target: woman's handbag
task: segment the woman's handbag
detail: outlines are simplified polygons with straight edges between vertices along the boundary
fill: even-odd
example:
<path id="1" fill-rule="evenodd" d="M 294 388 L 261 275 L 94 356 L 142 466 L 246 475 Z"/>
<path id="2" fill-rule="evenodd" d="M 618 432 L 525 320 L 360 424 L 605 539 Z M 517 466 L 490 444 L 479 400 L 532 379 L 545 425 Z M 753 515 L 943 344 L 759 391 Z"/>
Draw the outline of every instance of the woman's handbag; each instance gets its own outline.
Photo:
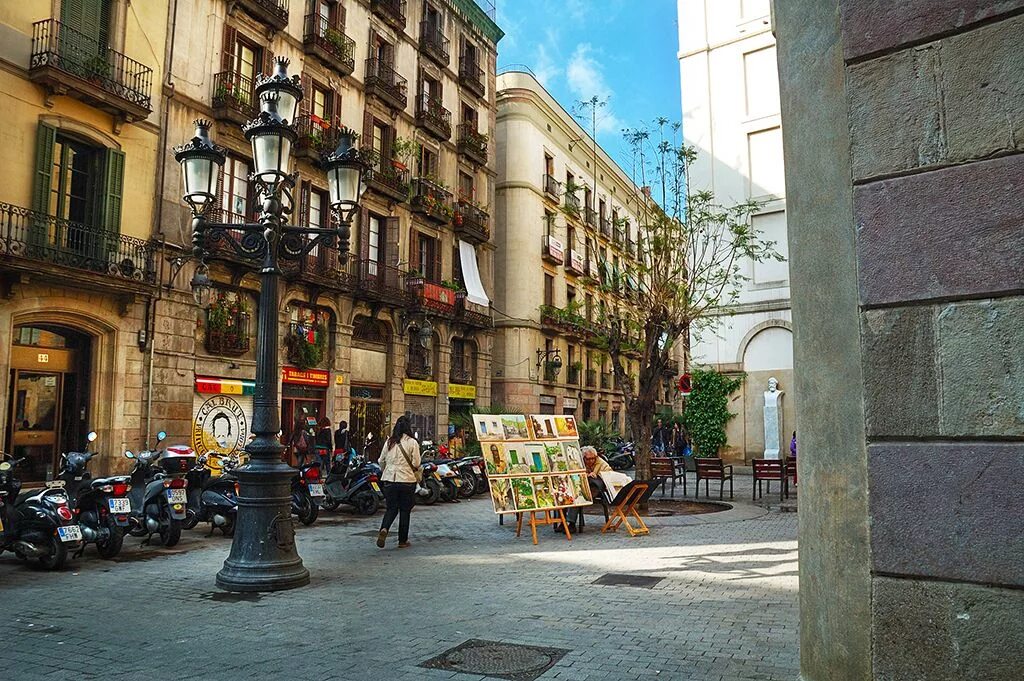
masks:
<path id="1" fill-rule="evenodd" d="M 399 448 L 410 468 L 414 473 L 417 484 L 422 483 L 423 472 L 422 468 L 415 467 L 412 462 L 411 455 L 408 454 L 404 448 L 400 440 L 397 443 Z"/>

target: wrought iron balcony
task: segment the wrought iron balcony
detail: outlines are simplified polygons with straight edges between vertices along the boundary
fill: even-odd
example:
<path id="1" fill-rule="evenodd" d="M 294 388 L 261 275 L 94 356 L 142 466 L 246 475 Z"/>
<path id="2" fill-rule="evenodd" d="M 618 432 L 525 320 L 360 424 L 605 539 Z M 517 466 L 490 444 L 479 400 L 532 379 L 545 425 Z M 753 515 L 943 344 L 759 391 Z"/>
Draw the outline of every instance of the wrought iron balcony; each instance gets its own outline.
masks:
<path id="1" fill-rule="evenodd" d="M 355 69 L 354 56 L 355 42 L 344 33 L 343 26 L 329 22 L 327 18 L 315 12 L 305 16 L 304 23 L 303 43 L 306 53 L 314 55 L 344 75 L 351 75 Z"/>
<path id="2" fill-rule="evenodd" d="M 581 368 L 570 365 L 568 369 L 567 376 L 567 383 L 571 385 L 580 385 L 581 373 Z"/>
<path id="3" fill-rule="evenodd" d="M 597 215 L 595 210 L 592 207 L 588 206 L 584 208 L 584 219 L 587 225 L 594 227 L 597 225 Z"/>
<path id="4" fill-rule="evenodd" d="M 463 358 L 457 358 L 453 357 L 453 362 L 450 370 L 449 379 L 451 383 L 464 385 L 473 383 L 473 378 L 472 371 L 466 368 L 467 364 Z"/>
<path id="5" fill-rule="evenodd" d="M 406 375 L 408 378 L 424 380 L 432 378 L 433 371 L 426 352 L 410 352 L 406 359 Z"/>
<path id="6" fill-rule="evenodd" d="M 570 249 L 565 259 L 564 268 L 569 272 L 578 275 L 583 275 L 586 273 L 585 264 L 585 258 L 583 253 L 576 249 Z"/>
<path id="7" fill-rule="evenodd" d="M 449 140 L 452 132 L 451 125 L 451 112 L 443 106 L 440 98 L 433 97 L 424 92 L 417 97 L 416 119 L 418 124 L 440 140 Z"/>
<path id="8" fill-rule="evenodd" d="M 404 31 L 406 24 L 406 0 L 371 0 L 371 10 L 397 31 Z"/>
<path id="9" fill-rule="evenodd" d="M 112 49 L 70 26 L 54 19 L 47 19 L 34 23 L 29 70 L 29 79 L 44 86 L 50 94 L 66 94 L 81 100 L 124 120 L 132 121 L 146 118 L 151 112 L 152 69 Z"/>
<path id="10" fill-rule="evenodd" d="M 456 292 L 438 283 L 426 281 L 422 278 L 407 275 L 407 289 L 414 306 L 423 311 L 450 318 L 455 316 L 456 302 Z"/>
<path id="11" fill-rule="evenodd" d="M 543 176 L 543 189 L 546 196 L 557 201 L 561 193 L 561 183 L 548 173 Z"/>
<path id="12" fill-rule="evenodd" d="M 586 387 L 591 388 L 596 388 L 597 384 L 597 371 L 594 369 L 586 369 Z"/>
<path id="13" fill-rule="evenodd" d="M 254 94 L 254 83 L 251 79 L 233 71 L 227 71 L 214 74 L 212 103 L 214 118 L 218 120 L 230 122 L 241 125 L 254 118 L 257 112 Z"/>
<path id="14" fill-rule="evenodd" d="M 410 172 L 406 169 L 398 168 L 390 161 L 378 159 L 366 170 L 365 178 L 369 189 L 397 202 L 404 202 L 409 198 L 410 180 Z"/>
<path id="15" fill-rule="evenodd" d="M 610 389 L 612 384 L 612 374 L 608 373 L 601 373 L 600 381 L 602 389 Z"/>
<path id="16" fill-rule="evenodd" d="M 355 266 L 357 279 L 355 294 L 357 298 L 378 302 L 394 307 L 406 307 L 409 302 L 405 285 L 405 272 L 396 267 L 386 265 L 374 260 L 365 259 L 357 262 Z"/>
<path id="17" fill-rule="evenodd" d="M 623 244 L 625 240 L 625 233 L 623 228 L 618 226 L 614 226 L 613 231 L 613 239 L 615 243 L 619 244 Z"/>
<path id="18" fill-rule="evenodd" d="M 549 382 L 556 382 L 560 370 L 560 366 L 551 361 L 545 361 L 543 366 L 544 372 L 544 381 Z"/>
<path id="19" fill-rule="evenodd" d="M 484 82 L 484 71 L 476 61 L 464 57 L 460 59 L 459 76 L 460 83 L 467 89 L 479 97 L 483 97 L 485 91 Z"/>
<path id="20" fill-rule="evenodd" d="M 473 243 L 482 243 L 488 241 L 490 237 L 489 222 L 489 214 L 481 208 L 461 199 L 456 206 L 455 217 L 453 221 L 456 235 Z"/>
<path id="21" fill-rule="evenodd" d="M 153 245 L 148 241 L 43 214 L 21 207 L 0 203 L 0 260 L 6 265 L 34 273 L 47 273 L 72 281 L 81 279 L 67 270 L 88 272 L 108 278 L 101 283 L 116 280 L 141 284 L 156 284 L 156 274 Z"/>
<path id="22" fill-rule="evenodd" d="M 355 288 L 355 279 L 350 272 L 348 267 L 342 263 L 338 249 L 319 246 L 305 256 L 294 265 L 283 267 L 285 276 L 291 279 L 296 279 L 309 283 L 339 291 L 349 292 Z"/>
<path id="23" fill-rule="evenodd" d="M 258 20 L 272 27 L 276 30 L 282 30 L 287 27 L 289 16 L 289 0 L 234 0 L 241 8 Z"/>
<path id="24" fill-rule="evenodd" d="M 314 162 L 320 161 L 322 153 L 332 151 L 337 147 L 339 127 L 312 114 L 300 114 L 294 124 L 298 135 L 295 145 L 295 154 L 299 157 L 304 157 Z"/>
<path id="25" fill-rule="evenodd" d="M 600 229 L 600 234 L 606 237 L 611 238 L 611 223 L 609 218 L 604 215 L 600 215 L 599 219 Z"/>
<path id="26" fill-rule="evenodd" d="M 579 197 L 567 190 L 564 197 L 564 206 L 571 214 L 579 218 L 581 213 L 581 205 Z"/>
<path id="27" fill-rule="evenodd" d="M 365 90 L 368 95 L 376 96 L 394 108 L 404 110 L 407 105 L 407 80 L 395 72 L 392 64 L 373 58 L 367 58 L 366 63 L 366 75 L 364 83 Z"/>
<path id="28" fill-rule="evenodd" d="M 442 67 L 447 67 L 450 62 L 450 41 L 444 34 L 442 29 L 431 22 L 425 20 L 420 22 L 420 48 L 421 52 L 434 60 Z"/>
<path id="29" fill-rule="evenodd" d="M 561 241 L 554 237 L 546 234 L 542 239 L 542 255 L 543 259 L 557 265 L 561 265 L 564 260 L 564 246 Z"/>
<path id="30" fill-rule="evenodd" d="M 458 126 L 458 144 L 457 149 L 458 153 L 468 156 L 472 160 L 482 165 L 487 164 L 488 150 L 487 152 L 488 140 L 488 136 L 478 131 L 474 123 L 463 123 Z"/>
<path id="31" fill-rule="evenodd" d="M 456 318 L 464 324 L 478 328 L 490 328 L 492 325 L 492 318 L 490 308 L 485 306 L 474 303 L 466 299 L 465 296 L 457 296 L 456 303 Z"/>
<path id="32" fill-rule="evenodd" d="M 231 324 L 217 329 L 211 319 L 211 312 L 208 308 L 205 337 L 205 347 L 208 354 L 221 356 L 236 357 L 246 354 L 251 349 L 251 338 L 249 332 L 249 313 L 240 312 L 231 319 Z"/>
<path id="33" fill-rule="evenodd" d="M 413 211 L 420 214 L 429 219 L 445 225 L 452 220 L 454 210 L 452 206 L 453 197 L 451 193 L 426 178 L 417 178 L 413 184 L 413 194 L 410 202 Z"/>

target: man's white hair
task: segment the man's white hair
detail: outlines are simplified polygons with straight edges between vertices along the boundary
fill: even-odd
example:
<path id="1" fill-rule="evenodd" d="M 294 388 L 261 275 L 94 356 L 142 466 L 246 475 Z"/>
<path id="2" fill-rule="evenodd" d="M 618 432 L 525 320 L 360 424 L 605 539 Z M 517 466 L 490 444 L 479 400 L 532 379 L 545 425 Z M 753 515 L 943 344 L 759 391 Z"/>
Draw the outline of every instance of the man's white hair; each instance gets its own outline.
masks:
<path id="1" fill-rule="evenodd" d="M 584 446 L 581 450 L 583 455 L 585 456 L 589 453 L 593 453 L 596 457 L 598 454 L 596 448 L 592 446 Z"/>

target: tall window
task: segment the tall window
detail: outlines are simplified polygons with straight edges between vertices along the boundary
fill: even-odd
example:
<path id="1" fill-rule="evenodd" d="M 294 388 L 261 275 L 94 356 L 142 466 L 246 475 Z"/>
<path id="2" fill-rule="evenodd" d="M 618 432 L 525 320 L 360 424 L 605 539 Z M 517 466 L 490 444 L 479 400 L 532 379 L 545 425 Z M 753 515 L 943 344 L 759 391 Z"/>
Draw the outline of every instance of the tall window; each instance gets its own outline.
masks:
<path id="1" fill-rule="evenodd" d="M 247 163 L 237 158 L 228 156 L 223 167 L 222 209 L 224 214 L 224 221 L 230 223 L 245 223 L 249 216 L 248 198 L 249 194 L 248 177 L 251 169 Z"/>
<path id="2" fill-rule="evenodd" d="M 439 251 L 439 240 L 414 230 L 413 234 L 412 269 L 420 271 L 428 281 L 437 283 L 441 279 Z"/>
<path id="3" fill-rule="evenodd" d="M 570 223 L 567 226 L 567 241 L 566 248 L 572 250 L 576 251 L 576 232 L 574 227 Z"/>
<path id="4" fill-rule="evenodd" d="M 567 301 L 567 307 L 571 306 L 575 302 L 576 298 L 576 288 L 570 285 L 567 285 L 566 293 Z"/>
<path id="5" fill-rule="evenodd" d="M 544 160 L 545 174 L 554 177 L 554 161 L 553 157 L 548 154 L 544 154 Z"/>
<path id="6" fill-rule="evenodd" d="M 479 129 L 477 124 L 478 116 L 476 109 L 467 103 L 462 103 L 462 121 L 475 131 Z"/>
<path id="7" fill-rule="evenodd" d="M 553 306 L 554 288 L 554 277 L 549 274 L 544 274 L 544 305 Z"/>
<path id="8" fill-rule="evenodd" d="M 373 214 L 369 214 L 367 235 L 368 239 L 368 261 L 367 272 L 372 276 L 377 276 L 381 259 L 381 238 L 383 226 L 383 220 L 378 216 Z"/>
<path id="9" fill-rule="evenodd" d="M 555 214 L 551 211 L 545 209 L 545 235 L 549 237 L 553 236 L 553 233 L 555 225 Z"/>
<path id="10" fill-rule="evenodd" d="M 418 177 L 427 177 L 436 179 L 439 174 L 438 165 L 438 156 L 436 152 L 425 145 L 421 143 L 417 172 Z"/>
<path id="11" fill-rule="evenodd" d="M 92 225 L 96 216 L 95 193 L 95 185 L 101 181 L 97 173 L 98 161 L 101 150 L 65 136 L 58 133 L 54 144 L 48 213 L 50 215 L 79 223 Z"/>
<path id="12" fill-rule="evenodd" d="M 459 175 L 459 198 L 468 201 L 474 200 L 475 195 L 474 180 L 473 176 L 460 170 Z"/>
<path id="13" fill-rule="evenodd" d="M 312 115 L 316 116 L 322 120 L 327 121 L 330 115 L 329 105 L 330 97 L 330 93 L 325 89 L 315 84 L 312 89 L 312 94 L 310 111 Z"/>

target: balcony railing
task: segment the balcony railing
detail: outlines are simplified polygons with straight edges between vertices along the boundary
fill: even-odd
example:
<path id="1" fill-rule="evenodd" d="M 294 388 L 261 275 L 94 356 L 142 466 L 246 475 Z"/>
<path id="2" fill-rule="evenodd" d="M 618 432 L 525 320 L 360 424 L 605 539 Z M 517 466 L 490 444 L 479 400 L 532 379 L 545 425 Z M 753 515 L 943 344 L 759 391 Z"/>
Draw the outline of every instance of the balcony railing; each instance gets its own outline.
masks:
<path id="1" fill-rule="evenodd" d="M 581 206 L 579 197 L 567 190 L 564 197 L 564 204 L 566 209 L 567 209 L 578 217 L 580 216 Z"/>
<path id="2" fill-rule="evenodd" d="M 404 31 L 406 24 L 406 0 L 371 0 L 371 10 L 398 31 Z"/>
<path id="3" fill-rule="evenodd" d="M 611 236 L 611 223 L 608 217 L 602 215 L 599 217 L 600 233 L 604 236 L 610 238 Z"/>
<path id="4" fill-rule="evenodd" d="M 206 351 L 212 355 L 236 357 L 246 354 L 250 350 L 251 342 L 249 331 L 249 313 L 239 313 L 231 319 L 231 323 L 221 328 L 212 328 L 210 311 L 208 308 L 205 338 Z"/>
<path id="5" fill-rule="evenodd" d="M 460 58 L 459 77 L 460 83 L 467 89 L 481 98 L 484 94 L 484 71 L 475 60 L 464 58 Z"/>
<path id="6" fill-rule="evenodd" d="M 489 307 L 477 304 L 467 300 L 463 295 L 456 298 L 456 318 L 466 325 L 478 328 L 490 328 L 492 325 L 492 319 Z"/>
<path id="7" fill-rule="evenodd" d="M 587 225 L 594 227 L 597 225 L 597 215 L 595 210 L 592 207 L 588 206 L 584 208 L 584 218 Z"/>
<path id="8" fill-rule="evenodd" d="M 470 367 L 470 362 L 464 357 L 453 355 L 449 378 L 451 383 L 460 384 L 472 384 L 473 380 L 473 376 Z"/>
<path id="9" fill-rule="evenodd" d="M 557 381 L 558 374 L 560 370 L 560 365 L 556 365 L 554 362 L 546 361 L 544 364 L 544 380 L 547 382 L 553 382 Z"/>
<path id="10" fill-rule="evenodd" d="M 420 24 L 420 46 L 421 52 L 432 58 L 443 67 L 447 67 L 450 62 L 450 40 L 444 35 L 443 31 L 440 27 L 429 21 L 423 20 Z"/>
<path id="11" fill-rule="evenodd" d="M 152 242 L 47 215 L 16 206 L 0 203 L 0 261 L 21 262 L 23 268 L 38 271 L 44 268 L 29 263 L 44 263 L 58 268 L 85 271 L 118 279 L 150 284 L 157 280 Z"/>
<path id="12" fill-rule="evenodd" d="M 488 136 L 478 131 L 474 123 L 465 122 L 458 126 L 458 152 L 467 156 L 478 163 L 483 164 L 487 164 L 487 156 Z"/>
<path id="13" fill-rule="evenodd" d="M 405 272 L 396 267 L 386 265 L 374 260 L 365 259 L 356 263 L 356 275 L 357 279 L 356 292 L 359 297 L 384 303 L 394 307 L 406 307 L 409 301 L 406 291 L 405 282 Z"/>
<path id="14" fill-rule="evenodd" d="M 295 126 L 298 137 L 295 143 L 295 151 L 297 156 L 304 156 L 313 161 L 319 161 L 322 153 L 333 151 L 337 147 L 339 127 L 312 114 L 301 114 L 296 119 Z"/>
<path id="15" fill-rule="evenodd" d="M 625 240 L 625 233 L 622 227 L 615 226 L 613 230 L 613 239 L 615 243 L 619 244 L 623 244 Z"/>
<path id="16" fill-rule="evenodd" d="M 451 289 L 434 282 L 425 281 L 421 278 L 407 275 L 407 287 L 410 298 L 419 309 L 448 317 L 454 317 L 456 306 L 456 292 Z"/>
<path id="17" fill-rule="evenodd" d="M 586 369 L 586 387 L 591 388 L 595 388 L 597 385 L 597 371 L 594 369 Z"/>
<path id="18" fill-rule="evenodd" d="M 625 250 L 627 254 L 631 257 L 635 258 L 637 253 L 636 246 L 636 241 L 630 239 L 626 239 L 625 244 Z"/>
<path id="19" fill-rule="evenodd" d="M 364 85 L 368 94 L 375 95 L 397 109 L 405 109 L 407 104 L 407 80 L 395 72 L 392 64 L 370 57 L 366 62 L 366 75 Z"/>
<path id="20" fill-rule="evenodd" d="M 570 272 L 579 275 L 583 275 L 586 273 L 585 258 L 583 253 L 576 249 L 570 249 L 565 260 L 565 269 Z"/>
<path id="21" fill-rule="evenodd" d="M 424 380 L 432 378 L 432 368 L 429 362 L 429 359 L 425 351 L 419 352 L 410 352 L 406 360 L 406 375 L 408 378 Z"/>
<path id="22" fill-rule="evenodd" d="M 410 184 L 410 172 L 406 169 L 397 168 L 389 161 L 378 159 L 369 166 L 364 175 L 366 179 L 368 188 L 396 201 L 403 202 L 408 199 Z"/>
<path id="23" fill-rule="evenodd" d="M 448 140 L 451 136 L 451 112 L 443 106 L 440 98 L 432 97 L 429 93 L 423 92 L 417 98 L 417 105 L 416 118 L 419 125 L 441 140 Z"/>
<path id="24" fill-rule="evenodd" d="M 351 291 L 354 287 L 355 281 L 347 266 L 342 263 L 337 249 L 321 245 L 314 248 L 312 252 L 305 255 L 294 265 L 284 265 L 286 275 L 293 276 L 307 282 L 342 291 Z"/>
<path id="25" fill-rule="evenodd" d="M 30 80 L 44 85 L 50 92 L 67 93 L 115 115 L 132 120 L 146 118 L 151 111 L 152 69 L 112 49 L 70 26 L 54 19 L 34 22 L 29 71 Z"/>
<path id="26" fill-rule="evenodd" d="M 413 212 L 419 213 L 428 218 L 443 224 L 450 222 L 454 212 L 452 204 L 453 197 L 451 193 L 426 178 L 417 178 L 413 184 L 413 192 L 411 200 L 411 205 Z"/>
<path id="27" fill-rule="evenodd" d="M 542 239 L 542 257 L 549 262 L 560 265 L 564 262 L 564 246 L 561 241 L 554 237 L 546 234 Z"/>
<path id="28" fill-rule="evenodd" d="M 303 43 L 307 52 L 315 55 L 332 66 L 344 75 L 350 75 L 355 70 L 354 56 L 355 42 L 345 34 L 342 26 L 329 22 L 327 18 L 315 12 L 305 16 L 304 23 Z"/>
<path id="29" fill-rule="evenodd" d="M 490 237 L 489 222 L 489 214 L 481 208 L 466 201 L 459 201 L 456 206 L 454 224 L 456 234 L 473 243 L 480 243 L 488 241 Z"/>
<path id="30" fill-rule="evenodd" d="M 567 383 L 571 385 L 579 385 L 581 376 L 581 369 L 570 365 L 568 369 L 567 376 Z"/>
<path id="31" fill-rule="evenodd" d="M 289 5 L 288 0 L 236 0 L 247 12 L 259 20 L 271 26 L 277 30 L 282 30 L 287 27 L 289 16 Z"/>
<path id="32" fill-rule="evenodd" d="M 612 375 L 608 373 L 602 373 L 600 378 L 601 388 L 604 389 L 610 389 L 612 382 Z"/>
<path id="33" fill-rule="evenodd" d="M 215 118 L 219 120 L 226 120 L 240 125 L 254 118 L 256 114 L 256 110 L 254 94 L 254 83 L 251 79 L 233 71 L 226 71 L 214 74 L 212 103 Z"/>
<path id="34" fill-rule="evenodd" d="M 559 198 L 561 191 L 561 183 L 548 173 L 543 176 L 543 185 L 544 191 L 547 196 L 556 200 Z"/>

